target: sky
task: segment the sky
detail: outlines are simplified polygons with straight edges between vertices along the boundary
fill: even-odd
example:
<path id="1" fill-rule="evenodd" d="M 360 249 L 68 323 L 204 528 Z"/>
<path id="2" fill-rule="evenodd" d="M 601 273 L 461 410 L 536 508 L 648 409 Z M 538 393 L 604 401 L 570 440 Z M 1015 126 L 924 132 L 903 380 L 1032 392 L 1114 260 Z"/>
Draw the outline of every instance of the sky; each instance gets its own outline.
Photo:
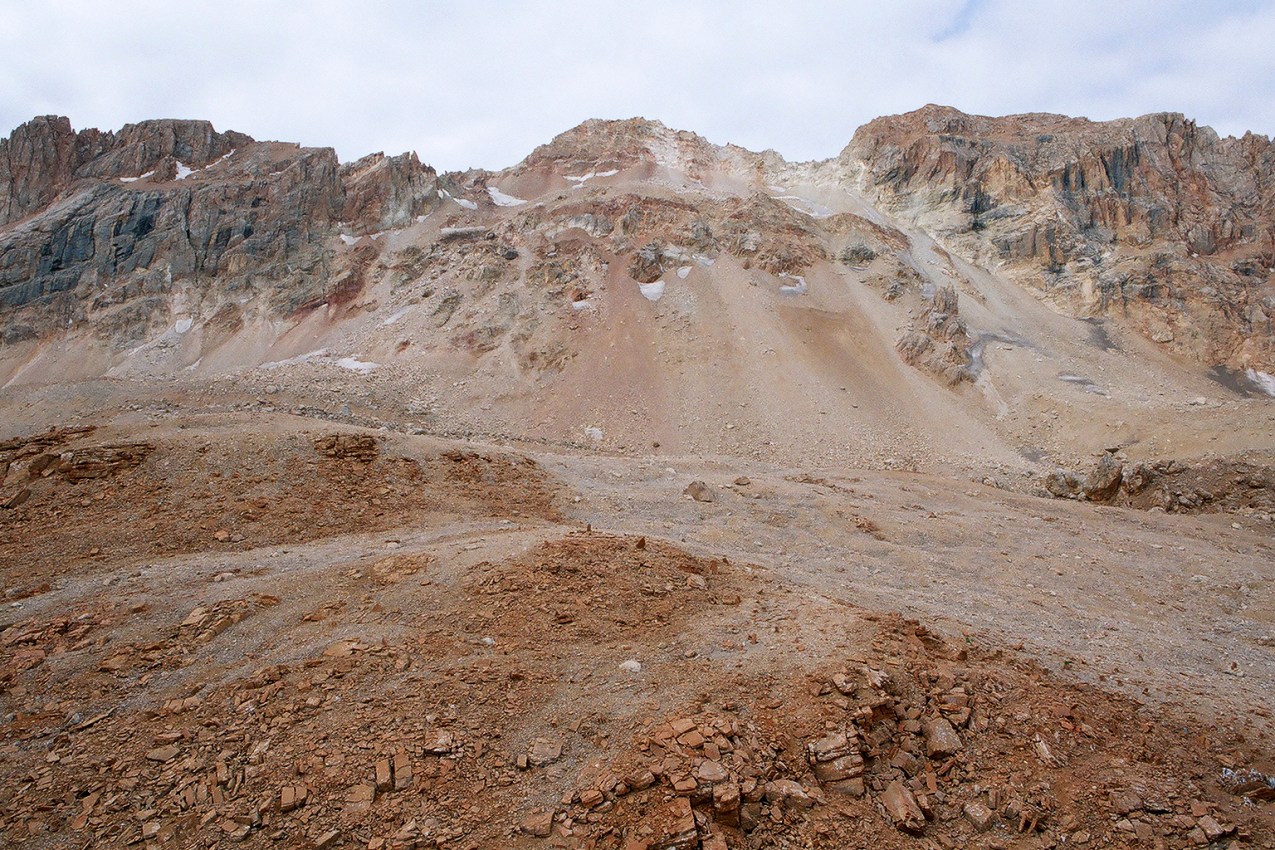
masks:
<path id="1" fill-rule="evenodd" d="M 520 0 L 362 0 L 217 0 L 0 0 L 0 135 L 39 114 L 66 114 L 76 128 L 114 129 L 146 118 L 201 118 L 255 137 L 335 147 L 343 162 L 378 150 L 393 154 L 411 150 L 440 170 L 512 166 L 543 142 L 589 118 L 645 117 L 755 150 L 775 149 L 791 161 L 836 156 L 862 123 L 936 102 L 979 114 L 1055 112 L 1101 120 L 1162 111 L 1180 112 L 1225 134 L 1275 133 L 1275 1 L 1203 0 L 913 0 L 786 2 L 663 0 L 524 2 Z"/>

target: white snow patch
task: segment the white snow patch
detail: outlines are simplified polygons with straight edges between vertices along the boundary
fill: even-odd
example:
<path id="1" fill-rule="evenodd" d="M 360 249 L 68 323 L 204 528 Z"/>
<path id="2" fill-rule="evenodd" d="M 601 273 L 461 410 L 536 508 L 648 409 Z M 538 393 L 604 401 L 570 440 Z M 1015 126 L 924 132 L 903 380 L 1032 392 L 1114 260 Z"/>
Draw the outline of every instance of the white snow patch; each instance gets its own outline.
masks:
<path id="1" fill-rule="evenodd" d="M 193 325 L 193 318 L 186 317 L 177 320 L 175 324 L 175 331 L 179 334 L 184 334 L 188 332 Z"/>
<path id="2" fill-rule="evenodd" d="M 776 193 L 785 193 L 788 191 L 784 187 L 776 185 L 769 184 L 765 187 L 770 191 Z"/>
<path id="3" fill-rule="evenodd" d="M 691 271 L 691 266 L 682 266 L 677 271 L 677 275 L 680 279 L 684 279 L 688 276 Z"/>
<path id="4" fill-rule="evenodd" d="M 586 174 L 577 176 L 569 175 L 564 175 L 564 179 L 577 184 L 572 188 L 579 188 L 588 181 L 595 178 L 603 178 L 613 176 L 619 173 L 617 168 L 608 171 L 598 172 L 592 171 Z"/>
<path id="5" fill-rule="evenodd" d="M 414 219 L 417 223 L 421 223 L 425 222 L 428 218 L 430 214 L 426 213 L 428 214 L 418 216 Z"/>
<path id="6" fill-rule="evenodd" d="M 477 210 L 477 203 L 468 199 L 460 198 L 453 198 L 452 199 L 455 203 L 464 208 L 470 210 Z"/>
<path id="7" fill-rule="evenodd" d="M 601 441 L 604 436 L 602 429 L 595 426 L 591 426 L 584 429 L 584 435 L 591 440 L 596 441 Z"/>
<path id="8" fill-rule="evenodd" d="M 328 350 L 322 348 L 290 358 L 278 361 L 273 361 L 261 364 L 260 368 L 267 369 L 271 369 L 301 364 L 326 355 Z"/>
<path id="9" fill-rule="evenodd" d="M 504 193 L 497 188 L 489 186 L 487 190 L 493 201 L 496 205 L 504 207 L 511 207 L 525 204 L 527 201 Z"/>
<path id="10" fill-rule="evenodd" d="M 666 284 L 662 278 L 651 283 L 645 284 L 639 284 L 639 290 L 644 297 L 653 302 L 658 301 L 664 293 Z"/>
<path id="11" fill-rule="evenodd" d="M 393 313 L 380 323 L 385 327 L 391 326 L 399 321 L 413 309 L 411 305 L 400 308 Z"/>
<path id="12" fill-rule="evenodd" d="M 714 259 L 700 255 L 695 255 L 694 259 L 704 267 L 710 267 L 714 265 L 716 259 Z"/>
<path id="13" fill-rule="evenodd" d="M 346 246 L 351 246 L 357 243 L 361 237 L 342 234 L 339 237 Z"/>
<path id="14" fill-rule="evenodd" d="M 1246 375 L 1252 383 L 1268 396 L 1275 397 L 1275 376 L 1264 372 L 1250 368 L 1246 370 Z"/>
<path id="15" fill-rule="evenodd" d="M 122 183 L 131 183 L 139 180 L 146 179 L 154 175 L 154 170 L 145 173 L 137 177 L 123 177 L 119 178 Z"/>
<path id="16" fill-rule="evenodd" d="M 780 277 L 788 278 L 797 282 L 791 285 L 781 285 L 779 289 L 782 295 L 802 295 L 806 294 L 808 290 L 808 286 L 804 277 L 797 275 L 781 274 Z"/>
<path id="17" fill-rule="evenodd" d="M 365 375 L 378 368 L 380 364 L 369 362 L 360 361 L 353 357 L 345 357 L 337 360 L 336 365 L 346 369 L 360 373 Z"/>
<path id="18" fill-rule="evenodd" d="M 194 170 L 188 167 L 179 161 L 176 161 L 176 171 L 175 180 L 182 180 L 194 173 Z"/>
<path id="19" fill-rule="evenodd" d="M 792 195 L 783 195 L 776 198 L 785 201 L 789 206 L 797 211 L 815 218 L 827 218 L 833 214 L 831 209 L 808 199 Z"/>

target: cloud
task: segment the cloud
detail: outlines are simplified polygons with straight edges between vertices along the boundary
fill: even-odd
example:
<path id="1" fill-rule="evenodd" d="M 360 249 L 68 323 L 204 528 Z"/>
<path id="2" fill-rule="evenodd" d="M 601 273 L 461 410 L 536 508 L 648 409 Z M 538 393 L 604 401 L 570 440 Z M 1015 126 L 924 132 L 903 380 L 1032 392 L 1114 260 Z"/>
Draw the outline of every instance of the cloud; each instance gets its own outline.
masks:
<path id="1" fill-rule="evenodd" d="M 489 2 L 223 0 L 219 2 L 52 2 L 7 4 L 0 40 L 0 133 L 40 113 L 66 114 L 75 125 L 109 128 L 150 117 L 199 117 L 255 136 L 334 146 L 344 160 L 378 150 L 416 150 L 424 160 L 444 169 L 509 166 L 556 134 L 588 118 L 642 115 L 725 142 L 778 150 L 791 160 L 833 156 L 870 118 L 938 102 L 985 115 L 1050 110 L 1102 119 L 1160 111 L 1180 111 L 1225 133 L 1275 132 L 1275 3 L 1099 2 L 1095 0 L 900 0 L 896 2 L 735 2 Z"/>

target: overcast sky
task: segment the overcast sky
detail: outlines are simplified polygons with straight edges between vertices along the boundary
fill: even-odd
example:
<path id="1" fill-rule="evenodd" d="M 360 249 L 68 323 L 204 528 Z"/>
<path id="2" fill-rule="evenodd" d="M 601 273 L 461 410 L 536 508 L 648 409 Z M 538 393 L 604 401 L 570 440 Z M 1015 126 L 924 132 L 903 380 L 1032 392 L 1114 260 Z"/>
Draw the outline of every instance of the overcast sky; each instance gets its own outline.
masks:
<path id="1" fill-rule="evenodd" d="M 157 117 L 204 118 L 255 137 L 334 146 L 343 161 L 375 151 L 414 151 L 441 170 L 509 166 L 554 135 L 590 117 L 619 118 L 639 115 L 756 150 L 773 148 L 791 160 L 830 157 L 848 142 L 857 126 L 879 115 L 905 112 L 934 101 L 981 114 L 1047 111 L 1105 119 L 1157 111 L 1180 111 L 1226 134 L 1275 132 L 1275 1 L 1173 0 L 881 0 L 877 2 L 709 2 L 649 0 L 567 2 L 219 0 L 215 2 L 92 0 L 0 0 L 0 134 L 39 114 L 67 114 L 75 127 L 117 128 L 128 122 Z"/>

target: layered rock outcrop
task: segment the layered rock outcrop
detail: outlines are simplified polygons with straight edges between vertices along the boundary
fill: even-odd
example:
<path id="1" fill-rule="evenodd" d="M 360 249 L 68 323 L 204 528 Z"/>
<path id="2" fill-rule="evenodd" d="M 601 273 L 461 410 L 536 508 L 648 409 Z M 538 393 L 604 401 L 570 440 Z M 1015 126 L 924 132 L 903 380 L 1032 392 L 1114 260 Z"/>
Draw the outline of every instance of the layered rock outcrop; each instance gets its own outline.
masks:
<path id="1" fill-rule="evenodd" d="M 12 343 L 94 319 L 94 332 L 121 345 L 144 336 L 153 326 L 170 322 L 174 291 L 183 287 L 184 311 L 212 316 L 227 302 L 244 303 L 271 314 L 283 314 L 323 297 L 340 271 L 333 262 L 331 242 L 340 227 L 361 234 L 404 222 L 436 202 L 436 175 L 411 154 L 389 159 L 379 154 L 341 168 L 333 150 L 259 141 L 240 133 L 215 131 L 209 122 L 164 120 L 129 125 L 117 133 L 74 131 L 66 118 L 42 117 L 21 126 L 0 147 L 0 338 Z"/>
<path id="2" fill-rule="evenodd" d="M 1175 352 L 1203 362 L 1268 369 L 1275 361 L 1275 182 L 1275 147 L 1263 136 L 1225 138 L 1175 113 L 1104 122 L 1041 113 L 994 118 L 967 115 L 949 107 L 928 106 L 909 114 L 878 119 L 861 128 L 839 159 L 844 173 L 856 177 L 873 200 L 943 238 L 949 247 L 984 265 L 1002 265 L 1059 307 L 1078 315 L 1112 315 Z"/>

